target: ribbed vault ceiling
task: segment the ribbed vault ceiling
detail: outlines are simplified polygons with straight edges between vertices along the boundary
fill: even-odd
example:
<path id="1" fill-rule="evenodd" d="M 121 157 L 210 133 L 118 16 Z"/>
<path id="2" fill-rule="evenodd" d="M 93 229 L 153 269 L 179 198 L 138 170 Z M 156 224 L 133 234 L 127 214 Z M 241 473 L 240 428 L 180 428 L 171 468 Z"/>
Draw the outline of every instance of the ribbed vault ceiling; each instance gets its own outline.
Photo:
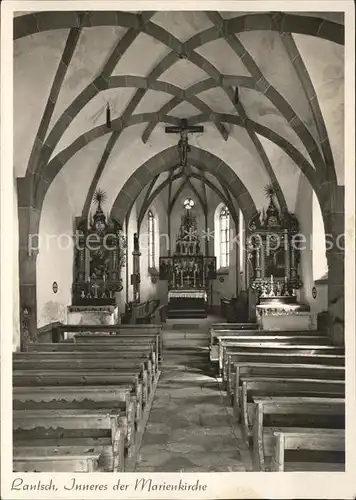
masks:
<path id="1" fill-rule="evenodd" d="M 272 182 L 276 188 L 280 205 L 294 211 L 296 184 L 302 170 L 314 187 L 321 177 L 343 183 L 343 36 L 343 13 L 305 13 L 171 12 L 60 12 L 18 13 L 14 21 L 14 122 L 15 144 L 14 159 L 16 175 L 22 178 L 28 171 L 52 180 L 61 172 L 77 201 L 75 210 L 81 213 L 88 208 L 95 188 L 99 186 L 108 192 L 108 202 L 112 205 L 125 182 L 148 159 L 177 143 L 178 137 L 164 133 L 166 124 L 178 124 L 180 118 L 187 118 L 190 124 L 203 124 L 206 130 L 189 138 L 191 144 L 217 156 L 237 174 L 258 206 L 266 183 Z M 152 183 L 147 185 L 146 202 L 154 192 L 164 193 L 170 188 L 172 198 L 184 183 L 204 202 L 207 189 L 217 190 L 226 198 L 230 194 L 211 172 L 203 172 L 193 165 L 184 174 L 178 166 L 167 172 L 152 176 Z M 112 114 L 112 130 L 105 126 L 105 110 L 109 102 Z"/>

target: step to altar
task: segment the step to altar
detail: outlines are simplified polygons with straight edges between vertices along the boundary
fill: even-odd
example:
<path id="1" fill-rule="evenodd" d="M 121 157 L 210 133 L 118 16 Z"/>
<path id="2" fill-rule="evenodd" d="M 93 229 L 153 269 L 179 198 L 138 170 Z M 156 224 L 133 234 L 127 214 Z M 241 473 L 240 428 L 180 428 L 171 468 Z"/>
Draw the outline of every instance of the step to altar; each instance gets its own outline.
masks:
<path id="1" fill-rule="evenodd" d="M 203 309 L 172 309 L 168 308 L 168 312 L 167 315 L 169 319 L 197 319 L 206 318 L 207 316 L 207 312 Z"/>

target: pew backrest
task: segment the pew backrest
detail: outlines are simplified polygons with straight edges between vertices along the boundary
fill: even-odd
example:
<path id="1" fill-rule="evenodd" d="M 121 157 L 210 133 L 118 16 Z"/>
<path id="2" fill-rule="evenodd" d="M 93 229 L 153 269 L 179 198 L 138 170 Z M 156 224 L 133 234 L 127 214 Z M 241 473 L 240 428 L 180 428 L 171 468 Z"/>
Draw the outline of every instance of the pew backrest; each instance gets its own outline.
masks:
<path id="1" fill-rule="evenodd" d="M 340 355 L 322 354 L 316 353 L 312 354 L 298 353 L 299 354 L 282 352 L 277 353 L 261 352 L 257 350 L 253 352 L 247 352 L 242 350 L 237 352 L 227 352 L 227 360 L 224 364 L 221 371 L 221 375 L 225 381 L 231 379 L 232 363 L 234 366 L 233 370 L 236 370 L 236 366 L 248 363 L 253 364 L 291 364 L 313 364 L 343 367 L 345 364 L 345 355 Z"/>
<path id="2" fill-rule="evenodd" d="M 320 349 L 323 348 L 335 352 L 344 353 L 344 348 L 331 345 L 329 340 L 325 337 L 312 336 L 308 337 L 290 336 L 257 336 L 253 338 L 246 336 L 242 337 L 217 337 L 217 345 L 210 348 L 212 361 L 216 360 L 216 355 L 220 361 L 223 356 L 224 349 L 232 348 L 241 346 L 245 348 L 254 347 L 263 347 L 271 349 L 273 348 L 277 349 L 285 347 L 290 349 L 297 348 L 302 348 L 307 349 L 307 347 Z"/>
<path id="3" fill-rule="evenodd" d="M 224 355 L 221 361 L 220 369 L 225 381 L 228 370 L 229 372 L 231 362 L 246 361 L 256 362 L 287 363 L 291 363 L 324 364 L 342 366 L 345 364 L 345 354 L 322 352 L 318 349 L 292 350 L 282 348 L 277 351 L 257 347 L 250 349 L 244 349 L 242 346 L 237 348 L 224 351 Z"/>
<path id="4" fill-rule="evenodd" d="M 253 438 L 253 458 L 254 466 L 259 470 L 265 470 L 265 461 L 263 439 L 264 417 L 266 415 L 298 415 L 305 415 L 312 418 L 319 416 L 326 420 L 328 416 L 340 418 L 344 423 L 345 415 L 345 399 L 322 397 L 323 398 L 290 396 L 288 397 L 263 397 L 258 396 L 253 397 L 254 405 L 254 419 L 252 432 Z"/>
<path id="5" fill-rule="evenodd" d="M 155 340 L 150 341 L 145 339 L 137 341 L 133 340 L 124 342 L 116 343 L 95 342 L 91 343 L 64 342 L 54 343 L 39 343 L 29 344 L 27 350 L 29 352 L 53 352 L 76 351 L 120 351 L 124 350 L 128 351 L 147 350 L 151 349 L 155 344 Z"/>
<path id="6" fill-rule="evenodd" d="M 292 330 L 287 330 L 273 331 L 257 329 L 245 329 L 243 330 L 226 327 L 227 328 L 215 328 L 213 324 L 210 330 L 210 342 L 212 346 L 217 342 L 216 337 L 224 337 L 222 336 L 233 337 L 248 336 L 252 337 L 257 336 L 277 336 L 275 335 L 284 336 L 324 336 L 319 331 L 315 330 L 302 330 L 298 331 Z M 326 334 L 324 337 L 327 338 Z"/>
<path id="7" fill-rule="evenodd" d="M 277 430 L 273 432 L 274 440 L 273 446 L 274 452 L 272 459 L 272 466 L 271 468 L 273 472 L 283 472 L 285 469 L 285 450 L 304 450 L 341 452 L 345 452 L 345 431 L 342 429 L 317 429 L 299 429 L 298 431 L 288 430 Z"/>
<path id="8" fill-rule="evenodd" d="M 233 372 L 235 376 L 233 380 L 233 387 L 239 387 L 241 383 L 241 377 L 248 376 L 285 377 L 283 378 L 290 377 L 299 378 L 303 376 L 307 378 L 322 379 L 330 379 L 345 380 L 345 367 L 322 365 L 303 364 L 253 363 L 254 364 L 248 363 L 241 365 L 235 362 Z"/>

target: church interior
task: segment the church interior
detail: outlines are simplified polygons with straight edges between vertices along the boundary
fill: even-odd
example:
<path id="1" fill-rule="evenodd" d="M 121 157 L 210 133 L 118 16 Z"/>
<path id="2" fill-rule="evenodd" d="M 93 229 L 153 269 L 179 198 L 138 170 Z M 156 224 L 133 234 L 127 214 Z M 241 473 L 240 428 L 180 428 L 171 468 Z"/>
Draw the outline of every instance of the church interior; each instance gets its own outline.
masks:
<path id="1" fill-rule="evenodd" d="M 345 213 L 344 138 L 344 16 L 343 12 L 85 11 L 15 12 L 13 26 L 14 149 L 13 336 L 13 471 L 66 472 L 125 471 L 152 472 L 345 471 L 344 217 Z"/>

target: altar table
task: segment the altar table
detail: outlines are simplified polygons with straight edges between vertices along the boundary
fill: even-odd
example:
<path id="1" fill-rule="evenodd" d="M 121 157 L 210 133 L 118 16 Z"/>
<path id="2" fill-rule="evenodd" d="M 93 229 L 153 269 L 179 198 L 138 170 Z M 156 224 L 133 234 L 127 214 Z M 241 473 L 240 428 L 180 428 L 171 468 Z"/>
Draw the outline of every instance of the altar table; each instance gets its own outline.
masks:
<path id="1" fill-rule="evenodd" d="M 207 294 L 205 290 L 193 290 L 173 289 L 168 291 L 168 318 L 203 318 L 207 316 Z"/>

